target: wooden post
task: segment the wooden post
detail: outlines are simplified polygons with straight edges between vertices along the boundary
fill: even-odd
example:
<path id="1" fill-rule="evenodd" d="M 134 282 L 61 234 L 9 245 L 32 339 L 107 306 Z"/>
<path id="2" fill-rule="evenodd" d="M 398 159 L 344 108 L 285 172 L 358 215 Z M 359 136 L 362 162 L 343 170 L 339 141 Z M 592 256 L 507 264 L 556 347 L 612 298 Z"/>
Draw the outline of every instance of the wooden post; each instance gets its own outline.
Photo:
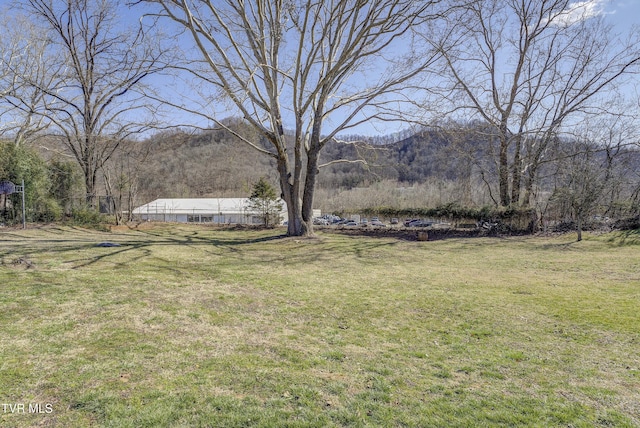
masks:
<path id="1" fill-rule="evenodd" d="M 22 203 L 23 225 L 23 229 L 26 229 L 26 219 L 25 200 L 25 185 L 24 180 L 23 178 L 21 182 L 22 186 Z"/>

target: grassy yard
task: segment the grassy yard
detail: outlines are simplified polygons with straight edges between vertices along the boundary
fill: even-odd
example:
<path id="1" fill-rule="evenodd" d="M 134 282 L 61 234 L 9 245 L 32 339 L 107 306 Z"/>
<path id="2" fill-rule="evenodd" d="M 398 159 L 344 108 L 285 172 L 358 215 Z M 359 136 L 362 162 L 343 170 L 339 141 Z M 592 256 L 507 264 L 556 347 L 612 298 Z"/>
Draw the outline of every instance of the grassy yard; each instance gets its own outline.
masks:
<path id="1" fill-rule="evenodd" d="M 59 427 L 316 427 L 573 426 L 640 426 L 640 232 L 592 236 L 577 244 L 574 236 L 552 237 L 451 239 L 431 242 L 321 234 L 315 239 L 280 238 L 281 231 L 225 230 L 194 226 L 157 226 L 142 230 L 99 232 L 60 227 L 0 231 L 0 427 L 54 426 Z M 95 247 L 104 241 L 119 243 L 120 247 Z"/>

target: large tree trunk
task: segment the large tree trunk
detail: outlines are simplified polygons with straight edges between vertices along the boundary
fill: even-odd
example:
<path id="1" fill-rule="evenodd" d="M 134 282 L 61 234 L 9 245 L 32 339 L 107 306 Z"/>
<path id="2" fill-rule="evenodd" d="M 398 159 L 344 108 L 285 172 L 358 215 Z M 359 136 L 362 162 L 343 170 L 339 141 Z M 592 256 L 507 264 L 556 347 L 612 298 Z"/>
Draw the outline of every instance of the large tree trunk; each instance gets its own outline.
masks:
<path id="1" fill-rule="evenodd" d="M 305 176 L 305 181 L 304 192 L 302 201 L 298 196 L 296 191 L 286 178 L 288 174 L 280 177 L 281 184 L 284 188 L 282 195 L 287 207 L 288 219 L 287 236 L 313 236 L 313 212 L 312 208 L 317 172 L 317 165 L 314 169 L 308 170 Z"/>
<path id="2" fill-rule="evenodd" d="M 578 242 L 582 241 L 582 233 L 583 225 L 582 216 L 580 215 L 578 215 L 576 219 L 577 236 L 577 240 Z"/>
<path id="3" fill-rule="evenodd" d="M 85 181 L 86 203 L 88 207 L 92 209 L 96 208 L 96 173 L 89 167 L 84 168 Z"/>
<path id="4" fill-rule="evenodd" d="M 293 190 L 290 181 L 290 175 L 287 158 L 278 158 L 278 172 L 280 181 L 281 197 L 285 203 L 287 208 L 287 235 L 291 236 L 295 236 L 295 232 L 297 228 L 297 222 L 294 199 L 296 199 L 293 194 Z"/>
<path id="5" fill-rule="evenodd" d="M 287 236 L 311 236 L 313 233 L 313 226 L 312 220 L 308 221 L 303 218 L 302 211 L 302 205 L 299 198 L 296 198 L 291 204 L 287 202 L 288 221 L 287 232 Z"/>
<path id="6" fill-rule="evenodd" d="M 291 181 L 291 173 L 289 169 L 289 165 L 287 159 L 278 159 L 278 169 L 280 181 L 281 192 L 281 197 L 286 204 L 288 217 L 287 232 L 287 236 L 306 236 L 313 233 L 312 222 L 306 222 L 303 217 L 302 203 L 298 194 L 298 188 Z"/>
<path id="7" fill-rule="evenodd" d="M 302 209 L 302 217 L 307 225 L 306 235 L 313 235 L 313 201 L 317 175 L 319 171 L 318 170 L 319 149 L 314 145 L 307 155 L 307 164 Z"/>

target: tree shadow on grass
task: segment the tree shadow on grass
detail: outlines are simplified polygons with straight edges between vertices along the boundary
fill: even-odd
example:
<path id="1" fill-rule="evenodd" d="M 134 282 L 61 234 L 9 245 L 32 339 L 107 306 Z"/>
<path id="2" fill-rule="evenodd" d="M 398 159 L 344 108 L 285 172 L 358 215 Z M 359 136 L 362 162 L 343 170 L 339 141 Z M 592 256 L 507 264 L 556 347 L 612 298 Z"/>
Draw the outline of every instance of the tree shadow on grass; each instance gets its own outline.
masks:
<path id="1" fill-rule="evenodd" d="M 282 234 L 261 234 L 257 236 L 253 233 L 248 234 L 243 231 L 233 231 L 225 236 L 226 231 L 216 231 L 212 234 L 210 230 L 181 231 L 161 230 L 131 230 L 136 234 L 119 232 L 94 232 L 86 229 L 52 227 L 43 232 L 43 237 L 24 236 L 18 233 L 0 234 L 0 260 L 25 259 L 37 258 L 41 260 L 56 254 L 73 253 L 79 256 L 62 261 L 73 269 L 78 269 L 114 259 L 114 266 L 124 267 L 154 256 L 152 249 L 159 247 L 175 247 L 176 254 L 186 248 L 196 248 L 209 254 L 213 257 L 229 257 L 244 258 L 243 251 L 245 247 L 272 242 L 291 242 L 292 238 Z M 279 258 L 278 251 L 272 251 L 273 258 Z M 260 262 L 268 262 L 269 257 L 261 257 Z M 298 258 L 305 253 L 296 253 L 293 258 Z M 114 245 L 98 246 L 102 243 L 113 243 Z M 165 257 L 165 261 L 170 265 L 171 259 Z"/>
<path id="2" fill-rule="evenodd" d="M 621 231 L 612 235 L 608 240 L 608 242 L 614 245 L 619 246 L 640 245 L 640 229 L 633 230 L 629 230 Z"/>

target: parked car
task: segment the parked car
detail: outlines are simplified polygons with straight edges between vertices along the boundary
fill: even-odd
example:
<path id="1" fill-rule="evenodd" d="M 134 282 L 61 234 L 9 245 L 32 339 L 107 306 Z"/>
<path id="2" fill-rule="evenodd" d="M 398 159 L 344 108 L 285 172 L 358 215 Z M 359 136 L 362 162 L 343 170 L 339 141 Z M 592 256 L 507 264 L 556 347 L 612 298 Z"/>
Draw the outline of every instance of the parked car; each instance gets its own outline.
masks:
<path id="1" fill-rule="evenodd" d="M 420 221 L 420 219 L 415 219 L 411 218 L 413 219 L 405 219 L 404 224 L 405 227 L 409 227 L 409 224 L 412 222 Z"/>
<path id="2" fill-rule="evenodd" d="M 315 225 L 329 225 L 329 221 L 327 219 L 320 217 L 316 217 L 318 218 L 314 218 L 313 223 Z"/>
<path id="3" fill-rule="evenodd" d="M 433 225 L 435 223 L 433 222 L 420 220 L 416 220 L 409 223 L 408 227 L 429 227 Z"/>
<path id="4" fill-rule="evenodd" d="M 333 218 L 331 220 L 331 224 L 339 224 L 344 222 L 345 220 L 338 216 L 333 216 Z"/>
<path id="5" fill-rule="evenodd" d="M 358 226 L 358 223 L 352 220 L 350 220 L 344 223 L 342 224 L 345 226 Z"/>
<path id="6" fill-rule="evenodd" d="M 391 225 L 395 225 L 399 223 L 399 219 L 397 218 L 391 218 L 390 223 Z"/>
<path id="7" fill-rule="evenodd" d="M 336 224 L 342 221 L 341 217 L 338 216 L 334 214 L 326 214 L 321 217 L 324 219 L 328 222 L 329 225 L 334 224 Z"/>
<path id="8" fill-rule="evenodd" d="M 386 227 L 386 224 L 385 224 L 378 220 L 373 220 L 372 218 L 372 221 L 370 223 L 371 226 L 380 227 Z"/>

